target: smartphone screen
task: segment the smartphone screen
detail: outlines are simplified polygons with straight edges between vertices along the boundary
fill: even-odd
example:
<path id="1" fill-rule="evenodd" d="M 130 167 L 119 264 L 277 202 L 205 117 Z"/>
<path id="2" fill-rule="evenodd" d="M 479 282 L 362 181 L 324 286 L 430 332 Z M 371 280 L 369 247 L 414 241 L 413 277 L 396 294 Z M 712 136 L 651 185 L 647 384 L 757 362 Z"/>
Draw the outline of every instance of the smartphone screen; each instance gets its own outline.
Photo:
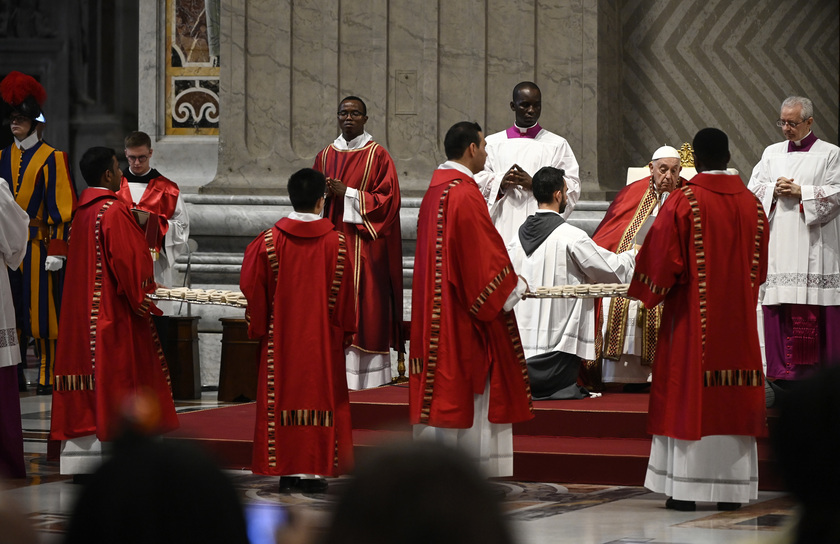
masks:
<path id="1" fill-rule="evenodd" d="M 246 520 L 248 537 L 251 544 L 276 544 L 276 536 L 277 530 L 285 524 L 287 520 L 287 513 L 285 507 L 275 504 L 251 504 L 245 506 L 245 516 Z"/>

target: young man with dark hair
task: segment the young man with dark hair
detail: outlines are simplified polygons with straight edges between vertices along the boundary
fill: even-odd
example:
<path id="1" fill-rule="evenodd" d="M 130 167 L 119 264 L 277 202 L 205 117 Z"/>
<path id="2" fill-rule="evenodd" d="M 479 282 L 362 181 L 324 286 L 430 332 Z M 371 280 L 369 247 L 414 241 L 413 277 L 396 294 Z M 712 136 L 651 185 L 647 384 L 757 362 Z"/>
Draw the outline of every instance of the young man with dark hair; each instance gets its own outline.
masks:
<path id="1" fill-rule="evenodd" d="M 725 171 L 730 158 L 727 135 L 716 128 L 699 130 L 693 142 L 698 174 L 669 196 L 654 222 L 637 257 L 635 273 L 628 294 L 651 308 L 664 301 L 660 334 L 654 363 L 647 430 L 653 437 L 645 487 L 668 496 L 666 507 L 678 510 L 695 510 L 695 501 L 718 502 L 718 510 L 732 510 L 757 497 L 758 477 L 756 438 L 766 432 L 764 377 L 757 331 L 756 308 L 759 288 L 766 278 L 768 227 L 764 209 L 740 178 Z"/>
<path id="2" fill-rule="evenodd" d="M 348 96 L 339 103 L 337 117 L 341 133 L 336 140 L 317 155 L 313 168 L 326 175 L 328 188 L 324 216 L 332 222 L 336 230 L 343 233 L 354 256 L 355 297 L 357 304 L 357 332 L 346 351 L 347 381 L 349 388 L 355 390 L 380 386 L 391 381 L 391 348 L 404 353 L 403 324 L 403 301 L 402 252 L 400 224 L 400 191 L 396 168 L 388 152 L 374 141 L 364 128 L 368 119 L 366 104 L 357 96 Z"/>
<path id="3" fill-rule="evenodd" d="M 170 287 L 174 286 L 172 272 L 176 259 L 186 250 L 189 236 L 189 219 L 178 185 L 164 176 L 150 165 L 153 154 L 152 143 L 149 135 L 143 132 L 135 131 L 126 136 L 124 141 L 126 158 L 129 164 L 123 172 L 123 177 L 117 195 L 127 206 L 150 212 L 157 221 L 156 237 L 148 242 L 153 245 L 156 283 Z M 168 304 L 163 308 L 168 311 L 174 306 Z"/>
<path id="4" fill-rule="evenodd" d="M 538 210 L 520 227 L 518 236 L 508 247 L 513 266 L 531 286 L 578 285 L 588 283 L 625 283 L 630 280 L 634 266 L 635 250 L 617 255 L 598 246 L 584 231 L 565 222 L 562 215 L 567 202 L 567 189 L 563 170 L 544 166 L 533 176 L 533 193 L 538 203 Z M 580 398 L 588 394 L 576 385 L 582 359 L 591 360 L 595 355 L 595 298 L 548 298 L 524 300 L 514 307 L 530 376 L 532 393 L 536 399 L 551 399 Z"/>
<path id="5" fill-rule="evenodd" d="M 287 188 L 295 211 L 258 236 L 246 249 L 239 286 L 248 300 L 247 318 L 250 337 L 259 339 L 261 348 L 252 469 L 255 473 L 281 476 L 280 491 L 324 491 L 327 482 L 311 475 L 336 476 L 348 472 L 353 460 L 349 399 L 345 370 L 344 350 L 350 343 L 356 330 L 352 252 L 344 233 L 334 231 L 331 221 L 320 216 L 324 206 L 326 181 L 322 173 L 305 168 L 290 176 Z"/>
<path id="6" fill-rule="evenodd" d="M 461 158 L 472 144 L 481 147 L 485 144 L 482 141 L 482 131 L 479 123 L 463 121 L 455 124 L 450 129 L 445 136 L 444 143 L 444 148 L 447 159 L 454 161 Z"/>
<path id="7" fill-rule="evenodd" d="M 521 224 L 537 210 L 537 203 L 533 195 L 531 176 L 541 167 L 548 165 L 566 171 L 568 204 L 562 216 L 568 219 L 580 195 L 579 165 L 570 146 L 564 138 L 541 127 L 538 122 L 541 114 L 541 91 L 535 82 L 523 81 L 514 87 L 510 106 L 515 118 L 515 125 L 487 137 L 487 160 L 483 171 L 476 176 L 476 180 L 490 208 L 490 215 L 506 244 L 515 239 Z"/>
<path id="8" fill-rule="evenodd" d="M 80 169 L 89 187 L 82 193 L 74 220 L 68 255 L 67 280 L 74 288 L 66 292 L 57 350 L 56 377 L 52 406 L 51 439 L 62 441 L 61 474 L 92 473 L 100 463 L 101 443 L 113 441 L 128 424 L 148 434 L 167 432 L 179 427 L 169 382 L 169 371 L 150 315 L 160 313 L 147 295 L 155 290 L 152 261 L 143 234 L 129 210 L 115 195 L 122 178 L 115 152 L 109 148 L 95 147 L 86 151 L 80 162 Z"/>
<path id="9" fill-rule="evenodd" d="M 490 220 L 487 207 L 472 176 L 482 170 L 486 157 L 484 137 L 477 123 L 461 122 L 449 129 L 444 141 L 448 160 L 436 170 L 420 207 L 412 296 L 412 320 L 410 350 L 410 416 L 416 439 L 438 441 L 464 449 L 482 468 L 487 476 L 510 476 L 513 472 L 512 424 L 533 417 L 528 377 L 515 317 L 511 310 L 527 288 L 527 284 L 516 276 L 501 238 Z"/>

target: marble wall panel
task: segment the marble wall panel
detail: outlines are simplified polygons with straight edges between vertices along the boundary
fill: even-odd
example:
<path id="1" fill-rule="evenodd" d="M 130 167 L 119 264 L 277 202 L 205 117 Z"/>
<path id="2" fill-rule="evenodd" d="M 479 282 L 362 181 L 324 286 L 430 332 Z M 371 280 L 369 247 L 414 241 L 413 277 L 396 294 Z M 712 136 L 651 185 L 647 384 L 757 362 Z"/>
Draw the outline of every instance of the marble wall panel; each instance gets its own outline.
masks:
<path id="1" fill-rule="evenodd" d="M 654 149 L 666 142 L 674 145 L 691 140 L 699 129 L 709 126 L 719 127 L 729 135 L 733 166 L 747 179 L 766 145 L 782 140 L 781 131 L 774 125 L 782 99 L 791 94 L 801 94 L 813 99 L 815 107 L 814 133 L 823 138 L 837 144 L 840 77 L 840 3 L 829 1 L 795 3 L 740 0 L 701 2 L 665 2 L 654 0 L 629 0 L 620 9 L 621 20 L 623 77 L 622 94 L 624 157 L 626 164 L 645 164 Z"/>
<path id="2" fill-rule="evenodd" d="M 623 119 L 620 100 L 622 67 L 620 62 L 621 56 L 620 5 L 610 0 L 598 0 L 597 45 L 597 87 L 596 94 L 597 166 L 599 187 L 606 188 L 612 185 L 609 181 L 626 178 L 627 165 L 623 161 L 621 154 L 622 147 Z"/>
<path id="3" fill-rule="evenodd" d="M 542 88 L 543 113 L 540 122 L 544 127 L 557 133 L 567 139 L 580 165 L 581 181 L 586 186 L 594 181 L 595 167 L 594 160 L 597 136 L 594 123 L 595 105 L 595 83 L 596 69 L 595 60 L 596 42 L 593 33 L 596 29 L 596 5 L 584 0 L 562 0 L 558 1 L 539 1 L 537 7 L 537 82 Z"/>
<path id="4" fill-rule="evenodd" d="M 275 152 L 275 144 L 283 150 L 284 136 L 287 143 L 291 139 L 290 102 L 292 83 L 289 73 L 293 60 L 294 47 L 292 1 L 277 2 L 272 0 L 247 0 L 244 37 L 247 48 L 244 55 L 245 65 L 245 112 L 246 130 L 245 137 L 249 156 L 253 158 L 264 158 Z M 232 62 L 239 62 L 235 57 Z"/>
<path id="5" fill-rule="evenodd" d="M 392 84 L 388 94 L 389 103 L 394 104 L 398 95 L 395 77 L 397 71 L 410 79 L 401 81 L 400 96 L 406 101 L 411 99 L 415 109 L 398 115 L 389 108 L 386 146 L 396 162 L 401 178 L 405 178 L 404 173 L 428 180 L 432 169 L 438 164 L 438 131 L 437 108 L 439 92 L 438 79 L 439 27 L 440 23 L 437 3 L 406 0 L 392 0 L 389 4 L 388 27 L 388 46 L 389 80 Z"/>
<path id="6" fill-rule="evenodd" d="M 438 70 L 439 81 L 438 114 L 439 119 L 437 139 L 441 160 L 444 156 L 442 142 L 447 130 L 455 123 L 466 120 L 477 121 L 483 126 L 486 112 L 486 71 L 487 43 L 486 7 L 483 2 L 473 2 L 466 5 L 454 2 L 440 4 L 440 19 L 450 28 L 459 28 L 458 32 L 441 32 L 440 36 Z"/>
<path id="7" fill-rule="evenodd" d="M 323 113 L 325 119 L 329 120 L 328 130 L 321 135 L 322 141 L 319 150 L 333 139 L 340 133 L 335 116 L 336 108 L 342 98 L 349 95 L 358 96 L 364 100 L 368 110 L 368 121 L 365 128 L 378 142 L 387 143 L 387 120 L 389 113 L 388 93 L 389 85 L 388 44 L 388 0 L 357 0 L 341 2 L 340 11 L 338 93 Z"/>
<path id="8" fill-rule="evenodd" d="M 290 103 L 292 127 L 290 135 L 293 150 L 296 157 L 312 162 L 315 156 L 333 137 L 326 141 L 322 135 L 335 131 L 336 97 L 338 93 L 338 77 L 339 55 L 339 1 L 296 0 L 292 3 L 291 78 L 291 87 L 288 97 L 281 92 L 271 98 L 278 102 L 285 101 Z"/>
<path id="9" fill-rule="evenodd" d="M 231 63 L 223 63 L 221 93 L 224 106 L 220 129 L 219 172 L 203 192 L 271 194 L 294 169 L 310 165 L 315 154 L 338 134 L 334 114 L 339 98 L 354 93 L 367 101 L 370 116 L 367 129 L 394 156 L 404 192 L 418 194 L 426 188 L 431 171 L 443 160 L 442 139 L 450 124 L 467 118 L 480 122 L 488 133 L 505 129 L 514 119 L 509 107 L 511 88 L 520 81 L 533 80 L 544 86 L 543 126 L 568 137 L 576 151 L 587 147 L 594 156 L 596 130 L 583 121 L 597 111 L 592 100 L 596 78 L 595 43 L 597 33 L 595 11 L 581 0 L 545 1 L 527 0 L 444 3 L 403 0 L 311 0 L 276 2 L 249 0 L 243 3 L 222 2 L 222 59 L 229 57 Z"/>
<path id="10" fill-rule="evenodd" d="M 487 32 L 486 83 L 487 109 L 484 129 L 488 134 L 504 130 L 513 123 L 514 115 L 509 106 L 512 96 L 512 88 L 521 81 L 536 81 L 537 75 L 535 70 L 537 54 L 536 43 L 536 1 L 487 0 Z"/>

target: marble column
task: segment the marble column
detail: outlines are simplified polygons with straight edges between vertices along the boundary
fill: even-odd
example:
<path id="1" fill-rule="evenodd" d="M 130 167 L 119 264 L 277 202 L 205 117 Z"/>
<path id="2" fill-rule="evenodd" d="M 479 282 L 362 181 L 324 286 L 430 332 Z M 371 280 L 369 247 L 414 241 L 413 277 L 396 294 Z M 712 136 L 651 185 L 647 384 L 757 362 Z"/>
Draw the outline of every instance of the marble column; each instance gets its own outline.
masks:
<path id="1" fill-rule="evenodd" d="M 509 107 L 511 88 L 521 80 L 533 80 L 543 87 L 543 126 L 568 138 L 579 159 L 585 192 L 598 192 L 598 132 L 610 128 L 597 122 L 599 16 L 597 6 L 581 0 L 544 1 L 501 1 L 433 3 L 407 0 L 295 1 L 248 0 L 221 2 L 222 65 L 220 95 L 222 105 L 217 172 L 212 182 L 200 188 L 202 193 L 271 195 L 281 193 L 284 180 L 293 170 L 311 165 L 316 153 L 338 135 L 334 112 L 340 98 L 353 93 L 366 100 L 369 113 L 368 131 L 393 154 L 404 193 L 422 195 L 433 168 L 443 160 L 441 140 L 450 125 L 465 118 L 480 122 L 488 134 L 506 128 L 513 120 Z"/>

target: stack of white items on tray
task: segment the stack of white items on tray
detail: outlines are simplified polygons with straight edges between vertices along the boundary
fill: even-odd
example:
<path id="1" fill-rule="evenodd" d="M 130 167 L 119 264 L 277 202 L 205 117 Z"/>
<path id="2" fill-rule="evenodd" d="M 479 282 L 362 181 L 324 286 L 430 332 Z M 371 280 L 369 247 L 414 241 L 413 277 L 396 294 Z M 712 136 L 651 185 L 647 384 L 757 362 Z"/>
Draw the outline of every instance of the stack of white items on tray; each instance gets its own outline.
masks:
<path id="1" fill-rule="evenodd" d="M 162 300 L 172 300 L 202 303 L 223 304 L 245 307 L 248 305 L 243 293 L 226 290 L 208 289 L 209 290 L 181 287 L 169 289 L 170 288 L 158 287 L 154 294 L 155 298 Z"/>
<path id="2" fill-rule="evenodd" d="M 599 297 L 626 296 L 629 288 L 629 284 L 581 284 L 579 285 L 567 285 L 548 287 L 537 287 L 535 292 L 531 293 L 526 293 L 526 296 L 531 295 L 535 295 L 541 297 Z"/>

